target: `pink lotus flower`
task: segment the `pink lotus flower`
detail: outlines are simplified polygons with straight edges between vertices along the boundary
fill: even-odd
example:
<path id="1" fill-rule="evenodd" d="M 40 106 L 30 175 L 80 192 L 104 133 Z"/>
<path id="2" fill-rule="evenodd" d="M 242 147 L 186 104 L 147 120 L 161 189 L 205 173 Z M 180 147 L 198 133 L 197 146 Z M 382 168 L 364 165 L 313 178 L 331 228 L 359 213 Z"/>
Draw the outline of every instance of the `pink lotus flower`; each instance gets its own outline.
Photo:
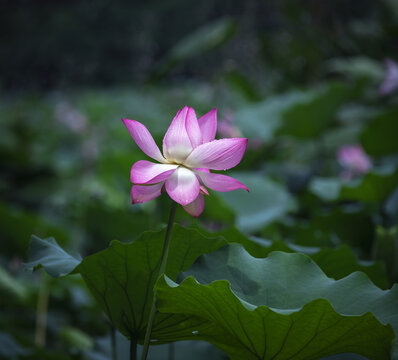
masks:
<path id="1" fill-rule="evenodd" d="M 241 161 L 247 145 L 247 138 L 234 138 L 215 140 L 217 125 L 216 108 L 198 119 L 193 108 L 185 107 L 178 111 L 166 133 L 163 140 L 163 156 L 150 133 L 144 125 L 134 120 L 122 119 L 136 143 L 146 155 L 160 163 L 155 163 L 144 160 L 137 161 L 131 168 L 131 181 L 133 185 L 131 193 L 133 204 L 146 202 L 159 196 L 164 188 L 174 201 L 182 205 L 187 212 L 195 217 L 199 216 L 204 208 L 204 195 L 209 195 L 207 188 L 217 191 L 230 191 L 238 189 L 248 190 L 246 186 L 232 177 L 210 172 L 210 170 L 225 170 L 234 167 Z"/>
<path id="2" fill-rule="evenodd" d="M 346 169 L 341 175 L 342 179 L 349 180 L 356 175 L 366 174 L 372 168 L 372 164 L 369 158 L 366 154 L 361 146 L 357 145 L 347 145 L 339 148 L 337 156 L 339 161 L 340 165 Z"/>

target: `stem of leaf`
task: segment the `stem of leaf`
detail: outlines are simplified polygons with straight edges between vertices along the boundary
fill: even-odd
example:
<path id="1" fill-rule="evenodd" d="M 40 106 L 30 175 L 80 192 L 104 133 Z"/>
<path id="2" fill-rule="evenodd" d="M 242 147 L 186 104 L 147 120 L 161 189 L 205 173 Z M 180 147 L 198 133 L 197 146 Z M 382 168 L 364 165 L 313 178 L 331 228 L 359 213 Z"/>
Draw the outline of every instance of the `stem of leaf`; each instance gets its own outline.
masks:
<path id="1" fill-rule="evenodd" d="M 136 342 L 135 338 L 131 337 L 130 346 L 130 360 L 137 360 L 137 340 Z"/>
<path id="2" fill-rule="evenodd" d="M 170 343 L 168 346 L 169 353 L 168 354 L 168 360 L 174 360 L 174 343 Z"/>
<path id="3" fill-rule="evenodd" d="M 40 278 L 41 282 L 38 297 L 36 315 L 36 320 L 35 341 L 36 345 L 40 347 L 44 347 L 46 343 L 47 316 L 48 309 L 49 293 L 46 282 L 46 278 L 42 273 Z"/>
<path id="4" fill-rule="evenodd" d="M 116 338 L 116 331 L 115 327 L 111 324 L 110 323 L 111 333 L 111 338 L 112 356 L 112 360 L 117 360 L 117 355 Z"/>
<path id="5" fill-rule="evenodd" d="M 167 261 L 170 239 L 176 211 L 177 206 L 176 202 L 172 201 L 168 223 L 163 248 L 160 266 L 158 275 L 157 280 L 164 274 L 166 269 Z M 154 293 L 151 307 L 147 326 L 146 331 L 142 354 L 141 360 L 146 360 L 148 352 L 151 335 L 154 320 L 156 313 L 156 294 Z"/>

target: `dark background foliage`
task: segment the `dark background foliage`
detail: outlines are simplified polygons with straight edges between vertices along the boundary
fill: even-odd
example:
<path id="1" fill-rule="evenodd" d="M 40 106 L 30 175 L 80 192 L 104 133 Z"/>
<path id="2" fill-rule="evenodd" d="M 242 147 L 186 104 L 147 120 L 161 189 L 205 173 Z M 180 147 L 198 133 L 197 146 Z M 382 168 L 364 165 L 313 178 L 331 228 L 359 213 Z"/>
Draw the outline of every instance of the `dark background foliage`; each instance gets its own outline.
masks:
<path id="1" fill-rule="evenodd" d="M 310 83 L 319 80 L 325 61 L 336 56 L 368 56 L 380 60 L 397 52 L 395 19 L 388 2 L 363 1 L 359 3 L 346 1 L 322 2 L 310 0 L 301 2 L 287 1 L 201 1 L 112 1 L 108 0 L 88 1 L 11 1 L 3 0 L 0 5 L 1 39 L 0 66 L 2 86 L 6 90 L 27 89 L 47 90 L 61 87 L 129 85 L 148 81 L 162 65 L 170 50 L 182 37 L 200 27 L 224 17 L 229 17 L 236 26 L 235 36 L 221 49 L 196 57 L 161 76 L 164 82 L 181 80 L 187 77 L 198 80 L 207 80 L 234 68 L 258 84 L 276 70 L 284 82 Z"/>

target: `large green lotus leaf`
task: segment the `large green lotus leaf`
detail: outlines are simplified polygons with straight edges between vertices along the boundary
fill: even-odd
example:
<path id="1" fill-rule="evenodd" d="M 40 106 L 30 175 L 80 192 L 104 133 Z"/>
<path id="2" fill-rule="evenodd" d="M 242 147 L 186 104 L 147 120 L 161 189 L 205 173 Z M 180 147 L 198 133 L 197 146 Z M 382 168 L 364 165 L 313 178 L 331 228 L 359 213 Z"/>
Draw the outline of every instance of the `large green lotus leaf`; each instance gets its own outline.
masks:
<path id="1" fill-rule="evenodd" d="M 187 317 L 181 328 L 185 326 L 189 329 L 183 338 L 206 340 L 221 348 L 233 359 L 318 359 L 324 356 L 346 352 L 357 353 L 372 359 L 389 359 L 394 336 L 394 332 L 390 324 L 397 330 L 398 286 L 384 292 L 373 285 L 363 273 L 358 272 L 338 281 L 328 278 L 316 264 L 306 255 L 274 252 L 264 259 L 255 259 L 239 245 L 232 244 L 210 254 L 202 256 L 199 261 L 185 273 L 188 277 L 179 285 L 168 279 L 161 279 L 157 285 L 158 307 L 162 313 L 179 313 Z M 209 322 L 208 328 L 201 326 L 190 334 L 190 315 L 194 323 L 200 318 Z M 159 341 L 168 341 L 167 333 Z"/>
<path id="2" fill-rule="evenodd" d="M 278 240 L 270 240 L 252 236 L 248 237 L 235 228 L 232 228 L 217 232 L 210 232 L 203 229 L 198 229 L 207 236 L 222 236 L 230 243 L 236 243 L 241 244 L 250 255 L 257 258 L 264 258 L 274 251 L 281 251 L 291 253 L 303 253 L 311 257 L 327 276 L 337 280 L 347 276 L 356 271 L 362 271 L 378 286 L 383 289 L 387 289 L 390 285 L 387 275 L 384 263 L 358 260 L 356 256 L 349 246 L 344 244 L 335 248 L 307 246 L 302 246 Z"/>
<path id="3" fill-rule="evenodd" d="M 366 275 L 360 272 L 354 273 L 343 279 L 336 281 L 327 277 L 319 267 L 305 254 L 287 253 L 276 251 L 261 259 L 254 258 L 239 245 L 231 244 L 210 254 L 203 255 L 199 262 L 186 271 L 184 275 L 193 275 L 200 282 L 208 282 L 218 279 L 226 279 L 230 281 L 233 290 L 238 296 L 244 295 L 246 300 L 258 305 L 263 304 L 264 295 L 268 299 L 266 305 L 278 308 L 282 299 L 288 308 L 292 309 L 297 308 L 318 297 L 322 297 L 331 301 L 336 310 L 348 314 L 357 314 L 368 311 L 374 311 L 378 317 L 385 313 L 382 317 L 385 321 L 390 314 L 387 305 L 398 305 L 398 287 L 394 286 L 391 290 L 384 291 L 372 284 Z M 377 304 L 381 306 L 385 300 L 385 309 L 367 308 L 367 304 L 374 302 L 371 306 L 376 307 L 376 299 L 383 300 Z M 367 299 L 362 299 L 358 297 L 358 293 L 366 290 Z M 254 283 L 257 290 L 253 292 L 250 288 Z M 355 304 L 351 301 L 356 298 L 358 299 Z M 250 283 L 243 280 L 250 278 Z M 346 289 L 351 289 L 347 294 Z M 258 286 L 259 284 L 268 286 Z M 398 321 L 398 316 L 394 321 Z"/>
<path id="4" fill-rule="evenodd" d="M 370 172 L 360 179 L 356 179 L 349 182 L 344 182 L 337 178 L 314 178 L 310 184 L 310 191 L 325 201 L 346 200 L 353 200 L 362 201 L 368 203 L 377 203 L 383 200 L 395 189 L 398 182 L 398 169 L 389 166 L 385 168 L 374 170 Z"/>
<path id="5" fill-rule="evenodd" d="M 109 243 L 109 239 L 117 239 L 123 242 L 127 242 L 132 240 L 147 229 L 158 230 L 162 227 L 156 216 L 150 216 L 138 207 L 126 212 L 126 208 L 120 209 L 105 206 L 99 201 L 93 201 L 82 206 L 82 214 L 79 219 L 81 221 L 81 225 L 87 232 L 85 244 L 92 252 L 104 249 Z M 133 235 L 131 231 L 132 227 L 135 230 Z"/>
<path id="6" fill-rule="evenodd" d="M 385 289 L 389 287 L 389 282 L 384 264 L 379 262 L 364 261 L 358 260 L 349 246 L 344 244 L 336 248 L 323 248 L 317 247 L 301 246 L 279 240 L 273 241 L 257 237 L 247 237 L 235 228 L 226 230 L 215 233 L 206 232 L 207 235 L 214 235 L 222 236 L 230 243 L 240 243 L 253 257 L 260 258 L 264 258 L 274 251 L 281 251 L 291 253 L 303 253 L 311 257 L 327 276 L 337 280 L 347 276 L 356 271 L 362 271 L 380 288 Z"/>
<path id="7" fill-rule="evenodd" d="M 185 316 L 202 317 L 212 324 L 205 329 L 194 330 L 191 335 L 187 335 L 180 339 L 193 338 L 209 341 L 227 353 L 231 360 L 283 359 L 318 359 L 324 356 L 346 352 L 356 352 L 367 356 L 371 359 L 389 359 L 389 355 L 393 334 L 389 326 L 383 326 L 369 313 L 361 317 L 342 316 L 335 312 L 328 301 L 323 299 L 314 300 L 298 311 L 279 313 L 266 306 L 252 306 L 235 296 L 231 290 L 227 281 L 220 280 L 207 285 L 198 284 L 193 277 L 188 277 L 178 288 L 174 282 L 162 280 L 158 285 L 159 300 L 158 305 L 161 311 L 179 313 Z"/>
<path id="8" fill-rule="evenodd" d="M 250 192 L 248 193 L 243 190 L 218 194 L 224 201 L 228 205 L 233 209 L 237 217 L 237 227 L 243 231 L 248 232 L 257 230 L 279 218 L 283 217 L 287 213 L 295 208 L 295 203 L 293 198 L 283 186 L 269 179 L 259 175 L 241 172 L 242 173 L 233 173 L 232 176 L 245 184 L 249 188 Z"/>
<path id="9" fill-rule="evenodd" d="M 390 155 L 388 154 L 398 153 L 398 143 L 397 139 L 398 129 L 398 107 L 377 115 L 370 120 L 365 126 L 361 134 L 361 142 L 366 152 L 371 155 L 377 156 Z"/>
<path id="10" fill-rule="evenodd" d="M 153 288 L 157 279 L 165 234 L 165 230 L 155 232 L 146 232 L 134 242 L 129 244 L 113 241 L 107 249 L 84 258 L 80 263 L 64 251 L 53 241 L 47 241 L 48 245 L 45 250 L 42 245 L 47 242 L 33 237 L 30 255 L 32 260 L 30 265 L 34 267 L 43 266 L 52 276 L 63 275 L 70 273 L 80 273 L 94 296 L 110 319 L 120 332 L 129 338 L 133 337 L 140 341 L 144 339 L 147 320 L 153 296 Z M 175 280 L 180 273 L 188 269 L 200 255 L 217 249 L 226 243 L 222 237 L 213 238 L 205 237 L 196 230 L 186 229 L 176 224 L 171 237 L 166 275 Z M 156 317 L 153 333 L 168 331 L 170 326 L 181 321 L 178 317 L 161 315 Z"/>

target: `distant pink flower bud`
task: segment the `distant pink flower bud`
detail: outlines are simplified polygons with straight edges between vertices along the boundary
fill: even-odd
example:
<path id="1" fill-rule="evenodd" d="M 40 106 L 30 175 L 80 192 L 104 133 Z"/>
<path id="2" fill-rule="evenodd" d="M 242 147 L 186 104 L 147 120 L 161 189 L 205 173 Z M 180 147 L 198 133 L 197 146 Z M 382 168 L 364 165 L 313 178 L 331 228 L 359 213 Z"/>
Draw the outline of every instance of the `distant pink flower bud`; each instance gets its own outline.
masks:
<path id="1" fill-rule="evenodd" d="M 372 167 L 372 164 L 369 158 L 366 154 L 363 149 L 360 145 L 349 145 L 345 146 L 342 146 L 338 151 L 337 157 L 340 164 L 345 170 L 341 173 L 341 178 L 348 180 L 352 178 L 353 176 L 367 173 Z"/>
<path id="2" fill-rule="evenodd" d="M 381 95 L 387 95 L 393 92 L 398 89 L 398 64 L 392 60 L 390 59 L 386 59 L 385 62 L 385 66 L 386 68 L 384 80 L 380 86 L 379 91 Z"/>

